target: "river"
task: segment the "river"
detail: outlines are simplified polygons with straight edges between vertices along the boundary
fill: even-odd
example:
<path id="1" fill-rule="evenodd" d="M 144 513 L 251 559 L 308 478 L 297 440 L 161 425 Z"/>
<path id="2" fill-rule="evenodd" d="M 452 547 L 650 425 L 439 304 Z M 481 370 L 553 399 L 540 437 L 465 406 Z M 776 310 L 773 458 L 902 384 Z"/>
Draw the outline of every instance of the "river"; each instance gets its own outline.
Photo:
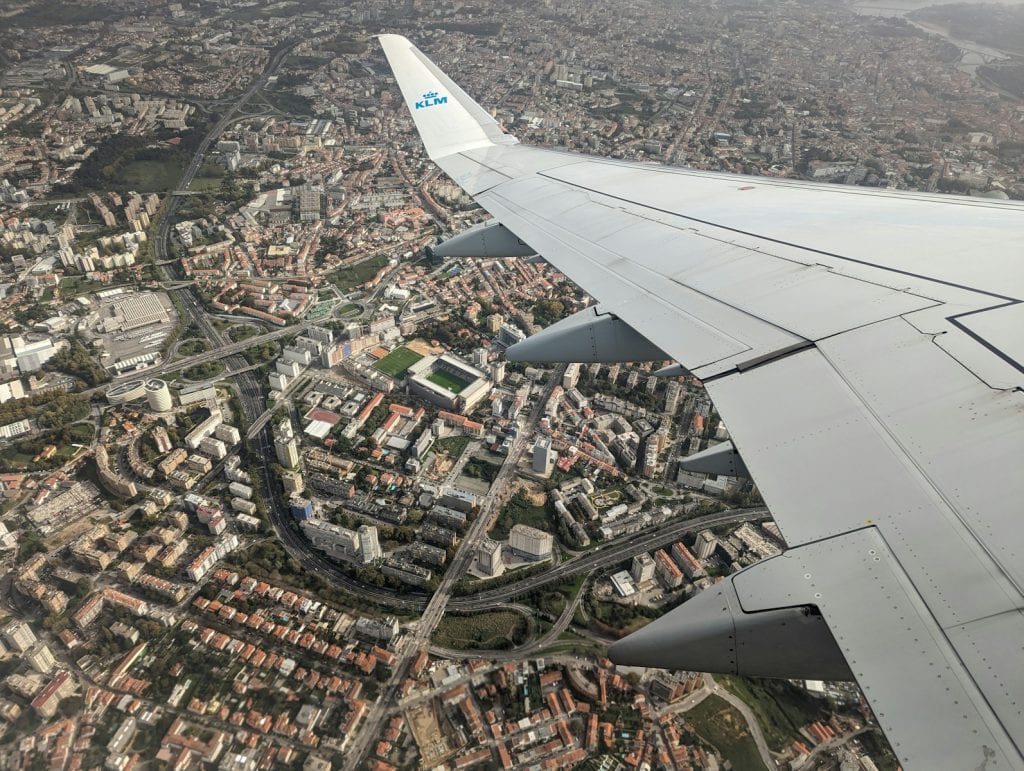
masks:
<path id="1" fill-rule="evenodd" d="M 961 50 L 962 56 L 957 65 L 959 69 L 973 76 L 979 66 L 990 63 L 1011 58 L 1011 53 L 975 42 L 955 37 L 944 27 L 908 20 L 920 29 L 941 36 Z M 951 2 L 958 2 L 982 4 L 993 0 L 856 0 L 849 5 L 857 14 L 890 17 L 897 16 L 902 17 L 915 10 Z M 1000 0 L 1001 4 L 1011 6 L 1024 6 L 1024 0 Z"/>
<path id="2" fill-rule="evenodd" d="M 890 16 L 902 16 L 912 11 L 927 7 L 955 2 L 959 3 L 990 4 L 994 1 L 1004 5 L 1017 6 L 1024 5 L 1024 0 L 856 0 L 850 4 L 852 9 L 859 13 L 867 15 Z"/>

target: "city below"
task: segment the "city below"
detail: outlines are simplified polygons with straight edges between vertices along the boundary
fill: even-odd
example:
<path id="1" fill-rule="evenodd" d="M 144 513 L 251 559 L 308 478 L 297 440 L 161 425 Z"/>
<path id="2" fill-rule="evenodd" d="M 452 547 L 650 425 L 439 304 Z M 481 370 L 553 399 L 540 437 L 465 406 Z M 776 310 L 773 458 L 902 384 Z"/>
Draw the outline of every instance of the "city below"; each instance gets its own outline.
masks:
<path id="1" fill-rule="evenodd" d="M 616 667 L 606 657 L 607 646 L 743 568 L 787 547 L 750 479 L 690 472 L 679 462 L 731 437 L 697 378 L 655 372 L 672 363 L 531 365 L 505 358 L 506 349 L 592 303 L 592 299 L 541 258 L 438 257 L 436 244 L 486 219 L 481 209 L 428 159 L 374 35 L 406 34 L 524 143 L 611 158 L 866 187 L 1024 199 L 1024 8 L 986 6 L 989 17 L 947 6 L 891 15 L 822 0 L 598 3 L 385 2 L 339 5 L 316 0 L 200 0 L 176 2 L 14 0 L 0 9 L 0 680 L 0 769 L 561 769 L 894 769 L 899 766 L 857 685 Z"/>

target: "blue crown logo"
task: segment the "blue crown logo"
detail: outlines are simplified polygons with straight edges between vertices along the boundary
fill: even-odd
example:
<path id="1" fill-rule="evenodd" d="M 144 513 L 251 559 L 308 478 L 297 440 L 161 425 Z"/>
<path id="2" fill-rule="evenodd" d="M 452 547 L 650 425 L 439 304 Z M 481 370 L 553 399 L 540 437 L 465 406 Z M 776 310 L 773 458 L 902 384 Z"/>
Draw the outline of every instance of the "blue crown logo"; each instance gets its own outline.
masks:
<path id="1" fill-rule="evenodd" d="M 438 91 L 431 90 L 423 94 L 420 100 L 415 101 L 413 106 L 415 110 L 438 106 L 447 104 L 448 100 L 448 96 L 440 96 Z"/>

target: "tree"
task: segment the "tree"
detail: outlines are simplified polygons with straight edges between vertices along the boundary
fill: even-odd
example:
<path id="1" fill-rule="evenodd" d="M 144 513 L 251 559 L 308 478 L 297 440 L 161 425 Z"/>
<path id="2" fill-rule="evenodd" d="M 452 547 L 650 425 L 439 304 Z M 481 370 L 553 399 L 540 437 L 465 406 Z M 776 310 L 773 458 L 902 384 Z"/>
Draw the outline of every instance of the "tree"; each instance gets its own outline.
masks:
<path id="1" fill-rule="evenodd" d="M 23 538 L 19 546 L 18 557 L 19 562 L 26 561 L 36 554 L 45 552 L 46 548 L 40 535 L 34 532 L 28 532 Z"/>
<path id="2" fill-rule="evenodd" d="M 110 380 L 110 376 L 94 359 L 87 349 L 78 340 L 72 340 L 69 346 L 60 350 L 44 365 L 44 369 L 55 371 L 62 371 L 81 379 L 90 387 L 94 387 Z"/>

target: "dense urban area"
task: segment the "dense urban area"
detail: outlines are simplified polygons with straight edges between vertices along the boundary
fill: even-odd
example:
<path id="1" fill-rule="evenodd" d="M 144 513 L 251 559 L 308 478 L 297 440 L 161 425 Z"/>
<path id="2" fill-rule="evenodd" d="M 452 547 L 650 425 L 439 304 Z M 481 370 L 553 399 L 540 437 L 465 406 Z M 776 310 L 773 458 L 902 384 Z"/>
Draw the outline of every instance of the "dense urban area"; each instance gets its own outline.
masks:
<path id="1" fill-rule="evenodd" d="M 447 768 L 894 769 L 897 764 L 857 687 L 844 683 L 768 680 L 615 667 L 604 656 L 607 645 L 739 569 L 786 547 L 750 479 L 688 472 L 679 461 L 730 437 L 699 381 L 654 363 L 533 366 L 506 360 L 503 350 L 591 303 L 584 293 L 541 259 L 437 258 L 431 246 L 485 219 L 481 210 L 427 159 L 374 34 L 405 33 L 523 142 L 582 153 L 768 176 L 998 198 L 1024 198 L 1024 13 L 1018 8 L 945 7 L 889 16 L 830 2 L 551 2 L 212 0 L 172 2 L 15 0 L 0 7 L 0 564 L 0 768 L 337 769 Z"/>

